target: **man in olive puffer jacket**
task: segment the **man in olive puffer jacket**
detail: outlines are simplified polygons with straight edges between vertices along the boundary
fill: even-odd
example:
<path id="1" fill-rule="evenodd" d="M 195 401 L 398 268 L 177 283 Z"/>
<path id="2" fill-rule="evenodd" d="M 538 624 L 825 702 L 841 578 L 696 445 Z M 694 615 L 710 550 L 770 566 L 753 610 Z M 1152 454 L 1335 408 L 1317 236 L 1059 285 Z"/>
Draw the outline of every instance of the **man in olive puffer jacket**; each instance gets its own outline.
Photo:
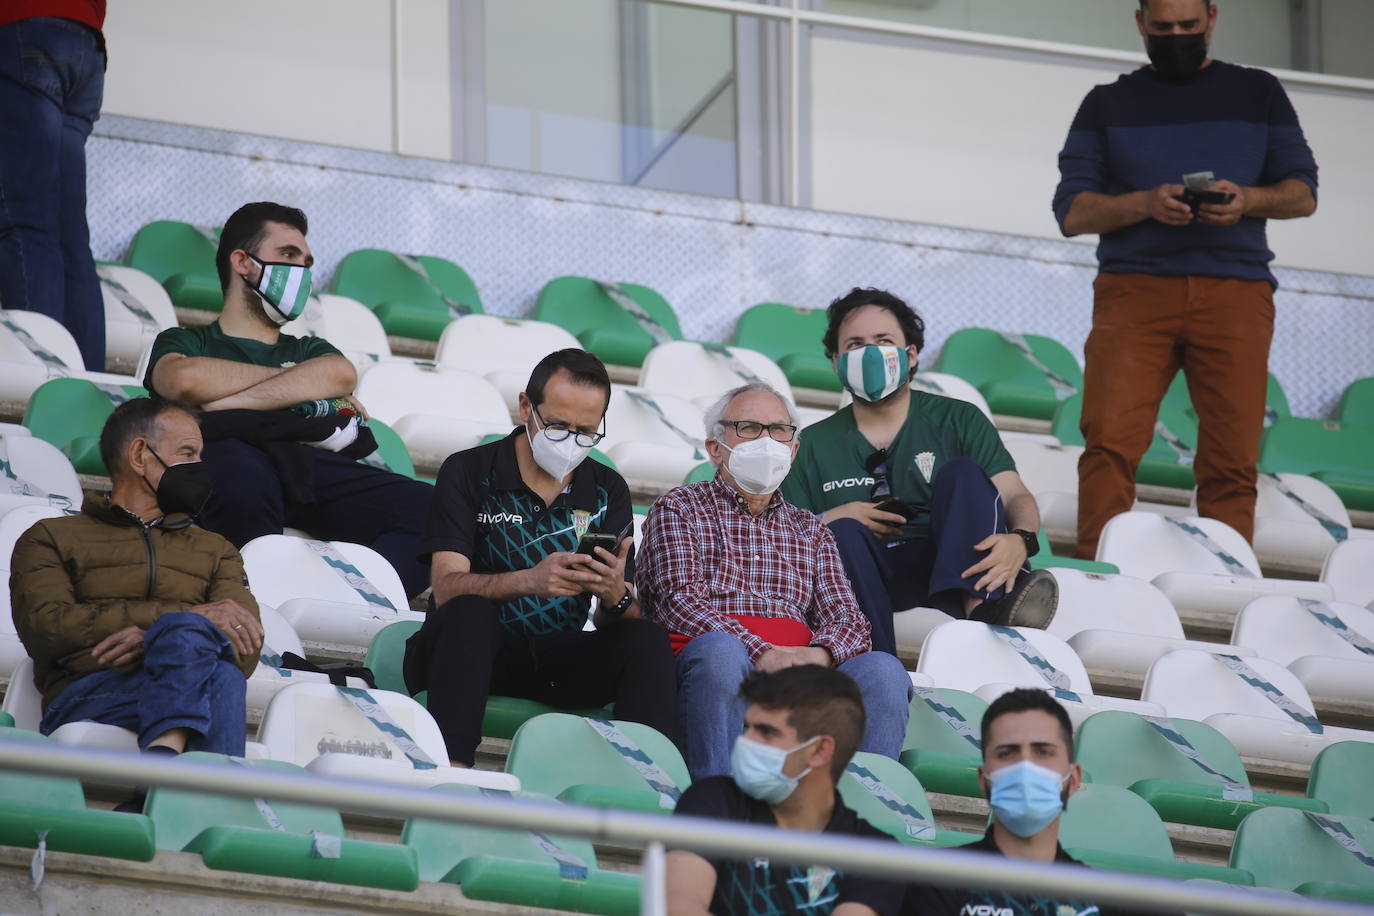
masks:
<path id="1" fill-rule="evenodd" d="M 67 722 L 89 720 L 136 730 L 140 748 L 168 753 L 199 750 L 242 756 L 245 743 L 245 680 L 257 665 L 263 632 L 238 551 L 222 537 L 195 526 L 193 519 L 210 492 L 200 459 L 202 440 L 196 420 L 186 409 L 141 397 L 118 406 L 107 422 L 100 439 L 101 454 L 112 476 L 111 499 L 87 499 L 79 515 L 40 521 L 19 537 L 13 553 L 10 581 L 13 620 L 21 640 L 34 661 L 35 684 L 43 694 L 44 714 L 39 730 L 47 734 Z"/>

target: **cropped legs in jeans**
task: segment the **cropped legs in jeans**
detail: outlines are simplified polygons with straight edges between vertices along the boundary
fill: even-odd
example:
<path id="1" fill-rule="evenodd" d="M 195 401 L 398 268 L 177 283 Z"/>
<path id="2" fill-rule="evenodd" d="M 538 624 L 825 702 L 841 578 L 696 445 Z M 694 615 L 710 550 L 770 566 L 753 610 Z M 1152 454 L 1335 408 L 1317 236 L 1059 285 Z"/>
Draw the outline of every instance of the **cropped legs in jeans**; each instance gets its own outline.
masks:
<path id="1" fill-rule="evenodd" d="M 111 669 L 84 676 L 67 687 L 48 707 L 38 729 L 45 735 L 70 722 L 92 721 L 137 731 L 140 748 L 172 729 L 187 728 L 192 734 L 185 749 L 243 757 L 246 735 L 245 676 L 235 663 L 234 651 L 226 636 L 205 616 L 187 611 L 162 615 L 149 627 L 144 640 L 144 659 L 140 669 L 127 674 Z"/>
<path id="2" fill-rule="evenodd" d="M 754 669 L 743 643 L 733 634 L 718 632 L 694 637 L 678 655 L 678 719 L 687 766 L 693 780 L 731 773 L 730 756 L 735 739 L 742 733 L 745 707 L 739 696 L 740 685 Z M 905 738 L 912 688 L 909 676 L 895 656 L 882 652 L 867 652 L 841 663 L 837 668 L 860 686 L 868 725 L 860 750 L 897 758 Z"/>

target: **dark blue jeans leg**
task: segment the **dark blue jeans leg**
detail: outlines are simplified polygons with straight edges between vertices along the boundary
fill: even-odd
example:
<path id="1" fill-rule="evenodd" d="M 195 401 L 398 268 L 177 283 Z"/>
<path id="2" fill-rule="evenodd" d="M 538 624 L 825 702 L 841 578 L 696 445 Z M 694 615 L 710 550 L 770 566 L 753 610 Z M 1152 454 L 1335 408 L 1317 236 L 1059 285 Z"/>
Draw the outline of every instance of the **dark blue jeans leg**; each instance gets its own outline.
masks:
<path id="1" fill-rule="evenodd" d="M 891 545 L 884 544 L 856 519 L 838 519 L 828 526 L 835 538 L 839 554 L 858 603 L 871 625 L 873 650 L 896 655 L 893 613 L 916 604 L 920 599 L 910 600 L 909 595 L 924 595 L 929 567 L 928 552 L 924 542 L 914 541 Z"/>
<path id="2" fill-rule="evenodd" d="M 288 524 L 300 527 L 320 538 L 360 543 L 370 547 L 388 560 L 398 573 L 408 596 L 413 597 L 429 586 L 429 567 L 418 560 L 419 542 L 428 518 L 433 486 L 395 473 L 368 466 L 327 451 L 315 450 L 314 471 L 315 505 L 287 513 Z"/>
<path id="3" fill-rule="evenodd" d="M 959 458 L 944 465 L 933 478 L 930 512 L 930 541 L 933 547 L 933 558 L 929 588 L 932 595 L 953 591 L 986 599 L 999 599 L 1006 593 L 1006 589 L 979 592 L 974 589 L 977 577 L 962 578 L 961 573 L 981 560 L 986 554 L 973 548 L 990 534 L 1007 532 L 1005 512 L 1000 495 L 982 467 L 971 458 Z"/>
<path id="4" fill-rule="evenodd" d="M 234 663 L 234 652 L 227 639 L 205 616 L 183 612 L 161 616 L 149 629 L 145 638 L 145 656 L 142 668 L 128 675 L 110 669 L 89 675 L 70 685 L 48 708 L 39 727 L 45 735 L 68 722 L 93 721 L 136 730 L 140 747 L 145 747 L 153 740 L 173 728 L 185 728 L 193 732 L 186 749 L 243 756 L 246 736 L 245 677 Z"/>
<path id="5" fill-rule="evenodd" d="M 77 23 L 51 18 L 37 18 L 0 26 L 0 302 L 6 307 L 42 312 L 65 324 L 78 342 L 87 369 L 104 370 L 104 327 L 103 304 L 91 254 L 86 217 L 85 142 L 98 115 L 103 91 L 104 59 L 95 31 Z"/>

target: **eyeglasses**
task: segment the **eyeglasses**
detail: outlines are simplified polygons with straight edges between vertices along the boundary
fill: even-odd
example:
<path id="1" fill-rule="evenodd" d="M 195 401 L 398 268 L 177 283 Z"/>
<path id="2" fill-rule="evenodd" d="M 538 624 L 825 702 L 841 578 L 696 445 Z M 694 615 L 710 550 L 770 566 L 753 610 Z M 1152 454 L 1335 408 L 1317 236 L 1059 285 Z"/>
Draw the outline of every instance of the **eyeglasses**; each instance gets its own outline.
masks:
<path id="1" fill-rule="evenodd" d="M 868 456 L 865 463 L 866 469 L 874 479 L 870 492 L 870 498 L 876 501 L 893 496 L 889 476 L 888 457 L 886 449 L 879 449 Z"/>
<path id="2" fill-rule="evenodd" d="M 764 424 L 757 421 L 745 420 L 721 420 L 719 425 L 733 427 L 737 435 L 742 439 L 749 440 L 758 439 L 766 429 L 771 438 L 780 442 L 791 442 L 795 438 L 798 427 L 794 425 L 780 423 Z"/>
<path id="3" fill-rule="evenodd" d="M 591 448 L 600 443 L 605 437 L 605 418 L 602 419 L 602 431 L 595 433 L 588 433 L 572 429 L 565 424 L 547 424 L 544 420 L 537 407 L 531 405 L 533 412 L 541 427 L 542 432 L 551 442 L 560 442 L 565 440 L 570 436 L 574 436 L 577 445 L 584 448 Z"/>

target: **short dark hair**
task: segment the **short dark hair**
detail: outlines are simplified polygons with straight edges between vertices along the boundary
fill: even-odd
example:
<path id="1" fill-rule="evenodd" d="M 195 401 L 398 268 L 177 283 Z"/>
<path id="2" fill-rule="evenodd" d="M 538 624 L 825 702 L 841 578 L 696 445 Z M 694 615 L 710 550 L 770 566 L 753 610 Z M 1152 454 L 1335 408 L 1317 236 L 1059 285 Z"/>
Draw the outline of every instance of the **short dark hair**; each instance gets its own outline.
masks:
<path id="1" fill-rule="evenodd" d="M 99 443 L 99 452 L 108 472 L 112 477 L 124 467 L 125 452 L 132 441 L 138 438 L 153 440 L 159 437 L 161 432 L 159 421 L 166 412 L 177 411 L 193 416 L 185 407 L 170 401 L 148 397 L 142 397 L 129 400 L 117 406 L 107 420 L 102 430 Z"/>
<path id="2" fill-rule="evenodd" d="M 1142 11 L 1146 11 L 1148 8 L 1149 0 L 1139 0 L 1139 6 Z M 1211 8 L 1211 0 L 1203 0 L 1205 7 L 1209 9 Z"/>
<path id="3" fill-rule="evenodd" d="M 866 730 L 866 719 L 860 688 L 850 677 L 832 668 L 816 665 L 802 665 L 785 668 L 771 673 L 753 672 L 742 683 L 739 696 L 747 703 L 772 711 L 788 710 L 787 720 L 803 741 L 825 733 L 833 738 L 836 746 L 831 765 L 831 775 L 837 782 L 859 746 Z"/>
<path id="4" fill-rule="evenodd" d="M 981 727 L 981 742 L 984 754 L 988 752 L 988 739 L 992 723 L 1003 715 L 1025 711 L 1038 710 L 1053 716 L 1059 723 L 1069 759 L 1074 760 L 1074 744 L 1072 723 L 1064 707 L 1044 690 L 1031 688 L 1017 688 L 1000 696 L 990 704 L 983 717 Z"/>
<path id="5" fill-rule="evenodd" d="M 605 366 L 599 358 L 586 350 L 575 348 L 567 348 L 549 353 L 535 366 L 524 390 L 532 405 L 537 406 L 543 404 L 546 384 L 559 369 L 567 370 L 575 384 L 597 387 L 604 391 L 608 406 L 611 393 L 611 383 Z"/>
<path id="6" fill-rule="evenodd" d="M 232 278 L 229 257 L 233 251 L 241 249 L 253 254 L 263 240 L 266 233 L 266 222 L 275 222 L 285 224 L 297 229 L 303 235 L 309 234 L 307 217 L 301 209 L 265 201 L 245 204 L 233 213 L 225 223 L 220 235 L 216 258 L 216 266 L 223 291 L 227 292 Z"/>
<path id="7" fill-rule="evenodd" d="M 896 319 L 908 345 L 914 345 L 918 353 L 923 349 L 925 324 L 919 315 L 904 301 L 891 293 L 881 289 L 856 287 L 845 295 L 831 302 L 827 309 L 828 327 L 822 340 L 827 358 L 835 356 L 838 351 L 839 329 L 844 319 L 854 310 L 869 305 L 880 307 L 890 312 Z"/>

